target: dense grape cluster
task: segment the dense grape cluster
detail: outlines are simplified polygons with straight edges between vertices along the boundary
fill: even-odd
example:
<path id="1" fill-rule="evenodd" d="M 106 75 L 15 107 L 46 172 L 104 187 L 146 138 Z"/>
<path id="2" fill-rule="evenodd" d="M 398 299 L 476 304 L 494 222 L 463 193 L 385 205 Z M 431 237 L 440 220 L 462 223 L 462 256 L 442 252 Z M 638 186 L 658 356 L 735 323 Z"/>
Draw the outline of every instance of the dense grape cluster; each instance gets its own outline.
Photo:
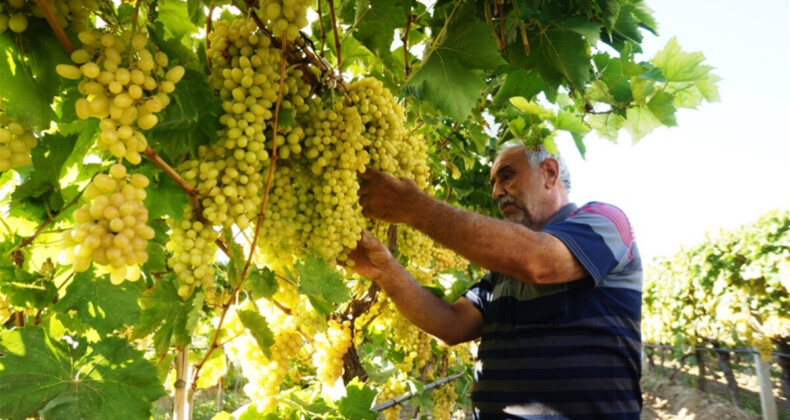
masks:
<path id="1" fill-rule="evenodd" d="M 82 96 L 75 104 L 75 112 L 80 119 L 99 118 L 101 131 L 97 145 L 100 150 L 108 150 L 117 158 L 124 158 L 134 165 L 141 162 L 141 153 L 148 147 L 143 131 L 153 128 L 158 122 L 157 114 L 170 103 L 170 95 L 186 71 L 182 66 L 175 66 L 166 71 L 169 61 L 167 55 L 151 46 L 146 34 L 126 32 L 116 35 L 107 31 L 95 30 L 79 32 L 79 38 L 84 46 L 71 53 L 71 59 L 77 65 L 61 64 L 56 67 L 58 74 L 67 79 L 80 80 L 78 88 Z"/>
<path id="2" fill-rule="evenodd" d="M 99 7 L 96 0 L 46 0 L 58 23 L 63 28 L 68 28 L 76 32 L 88 30 L 88 19 L 91 13 L 97 11 Z M 32 17 L 44 19 L 45 15 L 42 9 L 35 0 L 8 0 L 0 3 L 0 33 L 4 32 L 9 29 L 16 33 L 23 33 L 27 28 L 29 23 L 28 18 Z"/>
<path id="3" fill-rule="evenodd" d="M 197 286 L 202 285 L 208 288 L 214 283 L 214 269 L 211 265 L 214 261 L 216 250 L 215 242 L 219 235 L 217 231 L 197 220 L 192 205 L 188 203 L 181 220 L 167 219 L 171 232 L 166 247 L 172 253 L 166 262 L 176 275 L 179 283 L 178 294 L 185 299 L 189 297 Z"/>
<path id="4" fill-rule="evenodd" d="M 113 284 L 118 284 L 125 280 L 136 281 L 140 276 L 140 265 L 148 260 L 146 249 L 148 241 L 154 237 L 154 230 L 146 224 L 149 212 L 143 204 L 146 194 L 144 189 L 149 183 L 148 179 L 142 174 L 127 175 L 126 168 L 120 164 L 114 164 L 110 169 L 110 174 L 98 174 L 85 189 L 84 197 L 90 201 L 74 212 L 75 226 L 63 234 L 64 248 L 61 254 L 61 264 L 72 264 L 75 272 L 87 271 L 93 261 L 110 274 Z"/>
<path id="5" fill-rule="evenodd" d="M 338 380 L 343 371 L 343 357 L 348 350 L 351 344 L 351 338 L 350 323 L 348 320 L 341 322 L 334 320 L 329 320 L 327 329 L 325 333 L 316 335 L 314 345 L 315 351 L 313 355 L 313 364 L 316 369 L 318 378 L 325 384 L 330 386 Z"/>
<path id="6" fill-rule="evenodd" d="M 456 400 L 457 396 L 454 382 L 449 382 L 432 391 L 432 395 L 431 397 L 433 405 L 433 419 L 438 420 L 450 420 L 452 417 L 452 410 Z"/>
<path id="7" fill-rule="evenodd" d="M 218 21 L 214 30 L 209 36 L 210 47 L 207 53 L 212 63 L 212 74 L 209 81 L 222 100 L 223 113 L 219 122 L 225 127 L 216 143 L 201 149 L 198 188 L 203 198 L 204 214 L 208 220 L 217 225 L 229 226 L 235 223 L 240 228 L 245 229 L 260 209 L 265 180 L 263 175 L 270 162 L 270 155 L 275 137 L 271 131 L 280 81 L 280 66 L 282 58 L 279 50 L 272 47 L 270 39 L 257 33 L 257 27 L 251 19 L 237 19 L 232 22 Z M 301 78 L 301 70 L 289 71 L 283 83 L 283 99 L 280 106 L 280 114 L 294 114 L 308 110 L 304 100 L 309 94 L 309 87 Z M 286 159 L 292 154 L 298 154 L 301 150 L 299 143 L 303 133 L 297 128 L 281 134 L 276 138 L 280 158 Z"/>
<path id="8" fill-rule="evenodd" d="M 260 17 L 275 37 L 281 38 L 284 33 L 287 41 L 292 41 L 299 37 L 299 31 L 308 25 L 307 12 L 311 2 L 310 0 L 260 0 Z"/>
<path id="9" fill-rule="evenodd" d="M 37 139 L 24 124 L 14 118 L 10 118 L 6 115 L 4 110 L 0 107 L 0 172 L 4 172 L 12 168 L 24 166 L 28 165 L 32 163 L 30 151 L 37 143 Z"/>

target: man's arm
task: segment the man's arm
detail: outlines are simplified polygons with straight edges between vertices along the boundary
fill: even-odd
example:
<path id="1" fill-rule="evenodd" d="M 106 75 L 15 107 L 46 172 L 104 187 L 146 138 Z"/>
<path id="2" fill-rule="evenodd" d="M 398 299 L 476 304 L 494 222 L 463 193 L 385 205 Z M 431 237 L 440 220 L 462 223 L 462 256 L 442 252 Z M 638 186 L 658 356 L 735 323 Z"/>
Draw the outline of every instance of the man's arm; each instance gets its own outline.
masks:
<path id="1" fill-rule="evenodd" d="M 359 192 L 364 215 L 393 223 L 405 223 L 423 232 L 438 242 L 459 253 L 474 263 L 486 268 L 526 282 L 541 284 L 568 282 L 586 277 L 587 273 L 564 243 L 551 234 L 534 231 L 522 225 L 477 214 L 454 207 L 436 199 L 423 192 L 410 180 L 396 178 L 369 168 L 361 177 L 366 181 Z"/>
<path id="2" fill-rule="evenodd" d="M 417 283 L 393 257 L 385 246 L 368 232 L 364 231 L 356 249 L 348 255 L 355 264 L 350 268 L 359 274 L 376 281 L 393 301 L 401 313 L 411 322 L 428 333 L 451 345 L 471 340 L 480 336 L 483 323 L 482 313 L 463 297 L 451 304 L 430 293 Z"/>

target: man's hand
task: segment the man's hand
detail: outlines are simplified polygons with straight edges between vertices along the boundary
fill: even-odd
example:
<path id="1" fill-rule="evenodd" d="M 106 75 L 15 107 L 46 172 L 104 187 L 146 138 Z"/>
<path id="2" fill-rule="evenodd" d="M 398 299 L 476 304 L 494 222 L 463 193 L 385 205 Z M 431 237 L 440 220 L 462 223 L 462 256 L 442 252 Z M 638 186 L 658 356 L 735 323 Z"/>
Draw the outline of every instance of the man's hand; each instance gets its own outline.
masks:
<path id="1" fill-rule="evenodd" d="M 348 256 L 354 262 L 354 266 L 349 268 L 358 274 L 376 281 L 389 270 L 391 270 L 397 267 L 397 263 L 387 248 L 380 241 L 367 231 L 363 230 L 361 238 L 357 245 L 357 248 L 351 251 Z"/>
<path id="2" fill-rule="evenodd" d="M 359 190 L 359 202 L 362 207 L 362 212 L 365 217 L 392 223 L 408 223 L 419 215 L 419 206 L 417 202 L 424 194 L 413 181 L 406 179 L 398 179 L 390 175 L 368 167 L 364 173 L 360 173 L 359 177 L 363 180 Z"/>

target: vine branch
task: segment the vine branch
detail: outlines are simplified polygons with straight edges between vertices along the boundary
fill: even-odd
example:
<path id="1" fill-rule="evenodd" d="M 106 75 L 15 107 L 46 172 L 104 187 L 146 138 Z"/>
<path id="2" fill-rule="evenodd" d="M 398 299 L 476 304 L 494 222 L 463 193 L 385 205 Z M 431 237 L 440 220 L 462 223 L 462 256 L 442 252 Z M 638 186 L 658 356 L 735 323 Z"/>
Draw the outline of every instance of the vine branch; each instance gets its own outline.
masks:
<path id="1" fill-rule="evenodd" d="M 65 33 L 65 32 L 58 22 L 51 8 L 46 0 L 36 0 L 36 2 L 43 12 L 48 23 L 55 33 L 59 41 L 66 50 L 69 55 L 75 50 L 70 40 Z"/>
<path id="2" fill-rule="evenodd" d="M 327 0 L 329 7 L 330 11 L 330 15 L 334 37 L 334 41 L 336 50 L 337 64 L 337 69 L 340 71 L 342 68 L 342 64 L 341 45 L 338 36 L 336 17 L 334 5 L 334 0 Z"/>

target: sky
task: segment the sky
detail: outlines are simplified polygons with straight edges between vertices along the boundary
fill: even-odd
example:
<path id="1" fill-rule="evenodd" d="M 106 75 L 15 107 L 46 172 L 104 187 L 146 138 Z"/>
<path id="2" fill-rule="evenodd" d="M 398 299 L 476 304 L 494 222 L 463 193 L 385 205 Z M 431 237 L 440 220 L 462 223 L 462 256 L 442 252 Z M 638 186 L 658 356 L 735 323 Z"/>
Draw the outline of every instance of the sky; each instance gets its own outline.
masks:
<path id="1" fill-rule="evenodd" d="M 753 2 L 684 0 L 646 0 L 659 26 L 658 37 L 646 32 L 641 60 L 648 60 L 674 36 L 684 51 L 700 51 L 719 77 L 720 102 L 704 103 L 695 110 L 680 110 L 677 115 L 678 127 L 657 129 L 634 145 L 628 133 L 622 132 L 616 144 L 591 134 L 584 139 L 587 149 L 586 160 L 582 160 L 570 137 L 558 139 L 559 147 L 569 166 L 572 177 L 571 200 L 579 204 L 591 201 L 609 202 L 623 209 L 630 219 L 643 260 L 647 263 L 654 257 L 674 254 L 683 245 L 694 245 L 704 240 L 705 233 L 753 222 L 771 209 L 790 208 L 790 30 L 790 3 L 786 0 L 758 0 Z"/>

